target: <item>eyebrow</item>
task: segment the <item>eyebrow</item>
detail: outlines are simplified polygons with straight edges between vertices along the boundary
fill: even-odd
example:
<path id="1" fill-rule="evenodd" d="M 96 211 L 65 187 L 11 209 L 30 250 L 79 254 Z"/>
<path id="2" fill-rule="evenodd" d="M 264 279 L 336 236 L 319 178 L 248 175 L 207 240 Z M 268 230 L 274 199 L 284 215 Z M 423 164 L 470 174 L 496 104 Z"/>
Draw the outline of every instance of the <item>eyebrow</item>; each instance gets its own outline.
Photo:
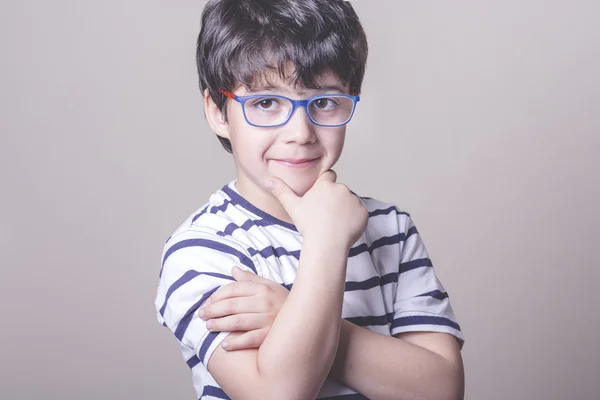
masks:
<path id="1" fill-rule="evenodd" d="M 272 85 L 263 85 L 252 88 L 251 92 L 269 91 L 274 92 L 272 91 L 286 92 L 290 93 L 289 89 L 280 86 Z M 331 85 L 326 85 L 318 86 L 313 89 L 308 90 L 327 91 L 337 91 L 341 93 L 345 93 L 346 91 L 344 87 L 340 85 L 335 84 Z M 301 92 L 294 92 L 294 94 L 303 95 L 307 92 L 303 91 Z"/>

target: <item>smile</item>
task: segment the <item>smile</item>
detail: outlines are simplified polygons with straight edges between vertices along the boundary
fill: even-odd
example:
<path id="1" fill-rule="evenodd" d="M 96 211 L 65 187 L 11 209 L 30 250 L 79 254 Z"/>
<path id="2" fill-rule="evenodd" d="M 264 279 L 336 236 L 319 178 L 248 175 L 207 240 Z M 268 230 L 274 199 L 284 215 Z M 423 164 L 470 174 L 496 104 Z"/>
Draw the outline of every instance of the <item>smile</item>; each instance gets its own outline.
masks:
<path id="1" fill-rule="evenodd" d="M 290 168 L 298 168 L 298 169 L 311 167 L 315 165 L 320 158 L 314 158 L 312 159 L 270 159 L 277 164 Z"/>

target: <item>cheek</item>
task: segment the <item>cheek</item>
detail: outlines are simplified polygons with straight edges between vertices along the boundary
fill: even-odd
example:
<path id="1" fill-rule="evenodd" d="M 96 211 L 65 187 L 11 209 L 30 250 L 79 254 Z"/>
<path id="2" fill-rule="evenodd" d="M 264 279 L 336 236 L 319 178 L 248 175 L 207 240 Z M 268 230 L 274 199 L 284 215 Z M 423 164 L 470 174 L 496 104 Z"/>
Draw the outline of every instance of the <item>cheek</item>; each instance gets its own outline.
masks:
<path id="1" fill-rule="evenodd" d="M 258 132 L 246 127 L 242 130 L 236 130 L 232 136 L 232 143 L 234 147 L 234 153 L 236 153 L 237 159 L 243 162 L 254 163 L 259 162 L 264 158 L 265 154 L 272 144 L 273 140 L 270 135 L 263 132 Z"/>
<path id="2" fill-rule="evenodd" d="M 334 163 L 339 158 L 342 152 L 344 146 L 345 138 L 345 129 L 341 130 L 332 132 L 325 132 L 320 138 L 322 146 L 326 149 L 328 156 L 334 160 Z"/>

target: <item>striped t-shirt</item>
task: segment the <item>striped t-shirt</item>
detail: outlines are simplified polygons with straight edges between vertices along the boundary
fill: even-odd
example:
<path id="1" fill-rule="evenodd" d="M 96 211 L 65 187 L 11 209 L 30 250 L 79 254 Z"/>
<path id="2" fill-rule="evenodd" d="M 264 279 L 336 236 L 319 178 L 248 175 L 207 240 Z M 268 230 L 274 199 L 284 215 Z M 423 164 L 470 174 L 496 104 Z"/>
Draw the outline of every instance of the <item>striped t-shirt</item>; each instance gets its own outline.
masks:
<path id="1" fill-rule="evenodd" d="M 302 236 L 293 225 L 275 218 L 252 205 L 239 194 L 233 181 L 212 195 L 207 203 L 187 219 L 168 240 L 164 248 L 157 295 L 155 303 L 158 320 L 172 331 L 179 342 L 183 356 L 192 372 L 193 383 L 199 399 L 225 399 L 229 398 L 207 370 L 208 360 L 229 332 L 208 332 L 205 321 L 198 317 L 197 310 L 210 295 L 220 287 L 232 282 L 231 269 L 236 266 L 291 288 L 296 276 L 302 244 Z M 355 324 L 387 336 L 410 331 L 425 331 L 444 332 L 454 335 L 462 346 L 463 337 L 445 290 L 437 278 L 420 236 L 409 215 L 393 206 L 368 198 L 360 198 L 369 213 L 367 229 L 349 252 L 342 317 Z M 335 381 L 327 379 L 319 394 L 319 398 L 365 399 L 354 391 Z"/>

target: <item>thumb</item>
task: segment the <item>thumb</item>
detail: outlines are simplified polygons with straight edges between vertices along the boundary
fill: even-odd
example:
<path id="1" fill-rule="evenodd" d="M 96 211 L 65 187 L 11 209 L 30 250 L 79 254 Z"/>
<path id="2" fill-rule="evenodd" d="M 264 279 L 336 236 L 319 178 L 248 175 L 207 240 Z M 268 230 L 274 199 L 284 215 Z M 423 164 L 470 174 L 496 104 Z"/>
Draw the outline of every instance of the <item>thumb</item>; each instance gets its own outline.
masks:
<path id="1" fill-rule="evenodd" d="M 269 178 L 265 183 L 265 187 L 272 195 L 276 197 L 283 206 L 287 212 L 291 215 L 290 211 L 294 209 L 298 204 L 300 202 L 300 198 L 281 180 L 277 178 Z"/>

